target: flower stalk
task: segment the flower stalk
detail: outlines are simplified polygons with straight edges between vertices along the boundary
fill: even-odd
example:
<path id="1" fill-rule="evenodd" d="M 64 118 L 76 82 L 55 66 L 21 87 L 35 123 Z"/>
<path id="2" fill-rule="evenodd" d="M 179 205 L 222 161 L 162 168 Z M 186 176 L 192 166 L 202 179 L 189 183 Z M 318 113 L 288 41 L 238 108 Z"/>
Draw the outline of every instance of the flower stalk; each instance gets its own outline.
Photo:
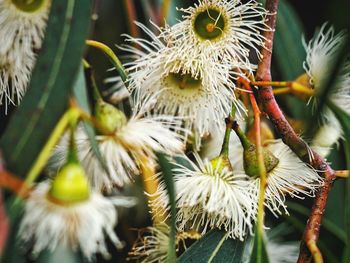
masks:
<path id="1" fill-rule="evenodd" d="M 113 50 L 106 45 L 100 42 L 92 40 L 86 40 L 86 43 L 88 46 L 96 48 L 103 52 L 104 55 L 108 57 L 110 61 L 116 69 L 118 72 L 124 83 L 126 83 L 128 76 L 126 71 L 119 59 L 113 51 Z"/>
<path id="2" fill-rule="evenodd" d="M 309 163 L 315 169 L 319 171 L 324 171 L 324 176 L 325 180 L 323 185 L 317 193 L 315 200 L 304 234 L 299 257 L 298 262 L 311 262 L 312 256 L 316 262 L 322 262 L 322 256 L 316 245 L 319 235 L 321 222 L 326 205 L 329 193 L 333 182 L 336 177 L 334 172 L 324 159 L 316 153 L 312 152 L 314 158 L 310 161 L 309 154 L 310 148 L 295 132 L 283 114 L 276 101 L 271 86 L 262 86 L 258 91 L 260 97 L 265 111 L 268 115 L 281 135 L 282 139 L 298 156 L 302 160 Z M 265 49 L 262 49 L 263 59 L 260 61 L 256 75 L 257 81 L 271 81 L 271 74 L 270 70 L 271 66 L 272 50 L 274 34 L 274 30 L 268 32 L 264 32 L 265 40 Z M 275 29 L 278 5 L 279 0 L 267 0 L 266 5 L 267 10 L 272 14 L 268 21 L 270 28 Z"/>

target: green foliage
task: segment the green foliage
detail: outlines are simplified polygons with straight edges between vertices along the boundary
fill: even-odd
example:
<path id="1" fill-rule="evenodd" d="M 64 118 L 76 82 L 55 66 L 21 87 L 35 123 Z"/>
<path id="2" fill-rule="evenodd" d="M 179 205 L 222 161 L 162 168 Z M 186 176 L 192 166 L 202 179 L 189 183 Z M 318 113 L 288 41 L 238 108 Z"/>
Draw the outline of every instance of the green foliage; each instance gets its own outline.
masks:
<path id="1" fill-rule="evenodd" d="M 221 262 L 230 263 L 241 263 L 242 261 L 243 253 L 245 245 L 245 241 L 243 242 L 236 239 L 232 239 L 227 237 L 227 233 L 222 230 L 213 229 L 206 234 L 199 240 L 194 243 L 177 261 L 179 263 L 188 263 L 192 262 L 197 263 L 217 263 Z"/>
<path id="2" fill-rule="evenodd" d="M 344 134 L 344 136 L 346 139 L 345 146 L 346 144 L 346 158 L 349 171 L 350 169 L 350 140 L 349 142 L 350 136 L 350 116 L 347 114 L 342 110 L 335 105 L 334 104 L 330 104 L 330 106 L 332 110 L 335 114 L 340 122 L 342 126 Z M 343 262 L 347 262 L 350 257 L 350 181 L 348 177 L 347 182 L 346 204 L 346 231 L 347 237 L 346 242 L 346 246 L 343 257 Z"/>
<path id="3" fill-rule="evenodd" d="M 157 156 L 162 173 L 162 176 L 164 181 L 166 185 L 168 196 L 169 197 L 171 222 L 170 227 L 170 233 L 167 258 L 168 262 L 175 262 L 176 258 L 176 220 L 176 202 L 175 197 L 176 197 L 173 177 L 172 170 L 172 166 L 169 162 L 166 156 L 160 153 L 157 153 Z"/>
<path id="4" fill-rule="evenodd" d="M 44 42 L 35 67 L 27 93 L 18 109 L 13 115 L 5 133 L 1 139 L 0 144 L 8 169 L 19 176 L 25 177 L 36 159 L 58 121 L 66 109 L 69 95 L 73 87 L 81 60 L 84 46 L 90 23 L 91 1 L 61 0 L 53 0 Z M 11 221 L 10 232 L 10 238 L 5 249 L 6 254 L 2 258 L 2 262 L 25 262 L 24 251 L 20 250 L 16 241 L 19 222 L 23 209 L 22 201 L 17 201 L 14 207 L 10 198 L 6 205 L 11 206 L 8 210 Z"/>
<path id="5" fill-rule="evenodd" d="M 12 117 L 5 133 L 1 139 L 0 144 L 2 150 L 8 167 L 10 171 L 20 176 L 24 177 L 31 167 L 36 158 L 48 139 L 58 120 L 66 109 L 68 97 L 73 87 L 81 60 L 84 46 L 88 31 L 90 21 L 91 1 L 63 0 L 54 0 L 52 4 L 50 17 L 44 42 L 35 67 L 27 93 L 17 111 Z"/>
<path id="6" fill-rule="evenodd" d="M 250 259 L 250 263 L 268 263 L 269 261 L 264 233 L 264 232 L 258 230 L 259 228 L 257 225 L 254 237 L 254 244 L 252 253 Z"/>
<path id="7" fill-rule="evenodd" d="M 277 19 L 277 23 L 275 35 L 274 46 L 274 58 L 277 64 L 281 74 L 282 78 L 288 80 L 292 80 L 296 78 L 304 72 L 302 65 L 306 55 L 305 50 L 302 44 L 301 39 L 304 34 L 304 30 L 302 24 L 298 15 L 295 11 L 293 7 L 285 0 L 281 0 L 279 3 L 279 9 Z"/>

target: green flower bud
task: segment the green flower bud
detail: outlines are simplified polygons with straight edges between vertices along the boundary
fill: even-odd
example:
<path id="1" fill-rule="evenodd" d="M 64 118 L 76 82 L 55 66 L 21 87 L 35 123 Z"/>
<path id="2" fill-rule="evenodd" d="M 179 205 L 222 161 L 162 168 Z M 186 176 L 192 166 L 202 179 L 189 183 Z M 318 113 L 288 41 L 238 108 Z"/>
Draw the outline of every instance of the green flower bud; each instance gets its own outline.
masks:
<path id="1" fill-rule="evenodd" d="M 199 11 L 193 20 L 193 25 L 195 33 L 202 39 L 205 40 L 216 40 L 220 38 L 222 36 L 225 29 L 226 25 L 227 22 L 222 14 L 222 12 L 214 7 L 212 7 L 207 9 Z"/>
<path id="2" fill-rule="evenodd" d="M 67 163 L 58 173 L 54 179 L 48 194 L 49 198 L 51 198 L 56 201 L 63 204 L 68 205 L 87 200 L 90 196 L 90 186 L 83 169 L 78 163 Z"/>
<path id="3" fill-rule="evenodd" d="M 115 132 L 127 123 L 127 119 L 124 113 L 116 108 L 112 105 L 103 101 L 104 100 L 99 100 L 96 105 L 95 114 L 96 119 L 99 125 L 98 130 L 100 127 L 100 132 L 103 133 L 113 133 Z"/>
<path id="4" fill-rule="evenodd" d="M 234 128 L 235 131 L 240 140 L 244 150 L 243 153 L 243 163 L 246 174 L 252 177 L 259 177 L 259 170 L 256 145 L 250 142 L 245 133 L 241 130 L 237 124 Z M 265 149 L 263 149 L 263 155 L 264 163 L 267 173 L 271 171 L 278 165 L 279 161 L 279 159 L 274 156 L 269 150 Z"/>
<path id="5" fill-rule="evenodd" d="M 20 10 L 24 12 L 31 13 L 33 13 L 41 9 L 44 5 L 47 0 L 12 0 L 12 4 L 13 4 Z"/>
<path id="6" fill-rule="evenodd" d="M 257 153 L 256 146 L 252 143 L 249 147 L 245 148 L 244 149 L 243 156 L 244 160 L 244 168 L 247 175 L 254 177 L 259 177 L 259 170 L 257 157 Z M 265 149 L 263 149 L 263 153 L 264 163 L 267 173 L 271 171 L 278 165 L 279 161 L 279 159 L 274 156 L 269 150 Z"/>

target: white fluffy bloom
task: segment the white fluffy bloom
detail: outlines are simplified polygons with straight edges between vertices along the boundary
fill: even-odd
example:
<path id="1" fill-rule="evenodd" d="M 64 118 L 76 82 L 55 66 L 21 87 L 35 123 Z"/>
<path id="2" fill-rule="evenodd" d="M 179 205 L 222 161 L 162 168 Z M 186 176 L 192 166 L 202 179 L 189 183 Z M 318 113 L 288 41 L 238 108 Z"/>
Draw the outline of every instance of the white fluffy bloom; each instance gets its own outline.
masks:
<path id="1" fill-rule="evenodd" d="M 131 252 L 129 254 L 131 259 L 135 259 L 142 260 L 137 262 L 146 263 L 164 263 L 168 262 L 167 259 L 170 229 L 168 225 L 162 223 L 155 226 L 147 228 L 146 231 L 141 231 L 142 236 L 137 240 L 133 247 Z"/>
<path id="2" fill-rule="evenodd" d="M 313 196 L 318 187 L 322 185 L 322 180 L 318 173 L 302 161 L 291 151 L 289 147 L 280 140 L 270 141 L 265 147 L 280 161 L 267 175 L 267 186 L 265 194 L 265 204 L 275 215 L 281 213 L 280 208 L 282 207 L 287 214 L 288 212 L 285 203 L 287 193 L 292 197 L 303 198 L 304 195 Z M 230 145 L 230 159 L 234 171 L 242 172 L 244 168 L 243 161 L 243 148 L 241 145 L 237 136 L 235 136 Z M 252 182 L 251 187 L 255 197 L 255 201 L 257 203 L 260 184 L 260 178 L 249 178 Z"/>
<path id="3" fill-rule="evenodd" d="M 105 256 L 109 255 L 106 247 L 104 234 L 106 233 L 111 241 L 120 249 L 124 246 L 113 230 L 117 222 L 117 212 L 114 205 L 128 207 L 134 205 L 133 201 L 129 199 L 120 197 L 114 199 L 106 198 L 96 192 L 92 192 L 88 200 L 69 205 L 63 205 L 52 201 L 48 195 L 50 187 L 50 182 L 46 181 L 38 184 L 30 195 L 26 203 L 24 216 L 22 220 L 19 232 L 20 239 L 25 242 L 29 242 L 34 239 L 33 253 L 37 254 L 46 249 L 53 251 L 59 245 L 81 250 L 85 256 L 90 260 L 95 253 L 101 253 Z"/>
<path id="4" fill-rule="evenodd" d="M 233 68 L 245 71 L 245 70 L 252 71 L 253 67 L 249 59 L 250 49 L 254 50 L 256 54 L 260 55 L 259 48 L 264 47 L 264 38 L 260 32 L 268 30 L 266 23 L 267 11 L 257 2 L 253 0 L 244 3 L 240 0 L 200 0 L 199 3 L 186 9 L 179 9 L 185 13 L 183 20 L 171 27 L 169 30 L 171 37 L 170 41 L 175 45 L 180 47 L 181 53 L 183 57 L 195 57 L 202 54 L 213 59 L 221 59 L 229 62 Z"/>
<path id="5" fill-rule="evenodd" d="M 1 41 L 0 50 L 0 105 L 5 103 L 7 109 L 8 103 L 17 104 L 24 94 L 29 81 L 31 72 L 34 66 L 36 57 L 35 53 L 41 46 L 49 10 L 50 0 L 44 0 L 41 7 L 38 10 L 26 12 L 17 7 L 11 0 L 0 0 L 0 37 Z"/>
<path id="6" fill-rule="evenodd" d="M 222 126 L 230 110 L 233 102 L 239 110 L 244 110 L 239 101 L 235 99 L 233 90 L 235 86 L 232 80 L 231 65 L 217 60 L 212 60 L 205 53 L 183 58 L 183 55 L 186 51 L 176 46 L 169 44 L 168 35 L 164 33 L 162 37 L 158 37 L 143 25 L 137 24 L 150 36 L 151 41 L 129 37 L 126 40 L 132 44 L 142 47 L 144 51 L 139 50 L 132 45 L 121 47 L 124 51 L 131 53 L 134 60 L 125 64 L 129 72 L 130 81 L 129 90 L 135 91 L 138 102 L 148 100 L 149 95 L 153 97 L 153 103 L 149 103 L 150 110 L 157 114 L 164 114 L 174 116 L 179 116 L 184 118 L 184 126 L 186 130 L 193 131 L 196 136 L 197 147 L 198 146 L 202 135 L 206 135 L 213 126 Z"/>
<path id="7" fill-rule="evenodd" d="M 330 76 L 332 67 L 335 63 L 340 50 L 345 41 L 346 37 L 345 31 L 335 34 L 333 26 L 327 29 L 327 24 L 324 24 L 321 28 L 310 41 L 308 44 L 304 44 L 307 54 L 306 62 L 304 63 L 304 67 L 310 79 L 310 83 L 317 93 L 322 90 L 323 86 Z M 314 149 L 321 150 L 321 154 L 324 156 L 328 155 L 332 145 L 337 142 L 342 135 L 341 126 L 334 114 L 327 108 L 323 115 L 323 125 L 312 143 Z M 337 106 L 349 114 L 350 114 L 350 61 L 347 60 L 336 79 L 330 95 L 330 100 Z"/>
<path id="8" fill-rule="evenodd" d="M 345 32 L 342 32 L 336 35 L 333 27 L 330 27 L 327 31 L 327 24 L 324 24 L 321 28 L 309 42 L 307 45 L 303 40 L 307 56 L 304 63 L 304 67 L 310 79 L 310 84 L 318 91 L 325 83 L 330 76 L 331 72 L 330 68 L 335 64 L 339 50 L 344 43 L 346 36 Z"/>
<path id="9" fill-rule="evenodd" d="M 94 187 L 98 189 L 105 188 L 109 190 L 116 185 L 120 187 L 133 181 L 132 176 L 139 173 L 139 164 L 146 158 L 156 159 L 154 152 L 160 151 L 170 155 L 183 152 L 184 144 L 181 136 L 169 128 L 176 128 L 179 122 L 172 117 L 164 116 L 147 116 L 143 117 L 138 113 L 129 119 L 126 124 L 116 131 L 114 135 L 97 135 L 96 138 L 102 156 L 108 169 L 108 174 L 103 167 L 91 147 L 90 141 L 83 127 L 79 127 L 76 133 L 76 140 L 79 159 L 86 172 L 87 176 Z M 65 136 L 56 148 L 52 161 L 52 165 L 51 169 L 58 168 L 64 164 L 68 147 L 68 136 Z"/>
<path id="10" fill-rule="evenodd" d="M 176 218 L 178 229 L 184 231 L 194 229 L 202 233 L 206 232 L 208 228 L 216 228 L 225 229 L 230 237 L 236 237 L 242 239 L 246 235 L 247 230 L 251 230 L 252 224 L 251 222 L 256 210 L 256 205 L 249 187 L 250 183 L 246 179 L 246 175 L 238 173 L 234 173 L 220 160 L 213 163 L 206 160 L 202 161 L 198 154 L 194 154 L 197 164 L 188 159 L 187 161 L 190 167 L 185 166 L 181 164 L 175 164 L 174 173 L 174 177 L 176 196 L 176 204 L 178 209 Z M 153 204 L 156 207 L 164 207 L 168 210 L 168 198 L 165 186 L 162 181 L 156 194 L 156 198 Z"/>

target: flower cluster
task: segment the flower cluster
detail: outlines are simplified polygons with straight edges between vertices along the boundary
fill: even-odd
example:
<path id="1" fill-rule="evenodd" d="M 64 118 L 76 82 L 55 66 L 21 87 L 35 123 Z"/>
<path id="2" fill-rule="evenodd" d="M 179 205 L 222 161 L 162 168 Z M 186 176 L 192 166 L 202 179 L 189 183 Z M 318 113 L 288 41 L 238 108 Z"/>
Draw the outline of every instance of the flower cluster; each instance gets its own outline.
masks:
<path id="1" fill-rule="evenodd" d="M 93 125 L 93 129 L 76 118 L 69 123 L 70 127 L 56 146 L 47 167 L 51 178 L 35 184 L 26 201 L 25 212 L 19 231 L 19 238 L 27 244 L 34 240 L 33 253 L 37 254 L 46 249 L 53 251 L 60 245 L 81 251 L 89 261 L 98 253 L 108 256 L 105 234 L 119 250 L 124 245 L 113 230 L 119 218 L 117 207 L 131 207 L 137 202 L 132 198 L 122 196 L 119 190 L 134 185 L 135 178 L 144 172 L 145 167 L 157 168 L 157 153 L 166 154 L 171 164 L 175 189 L 177 247 L 182 239 L 194 232 L 198 237 L 215 228 L 227 231 L 227 237 L 243 240 L 252 233 L 258 217 L 259 205 L 277 217 L 283 213 L 288 214 L 286 200 L 288 196 L 297 198 L 312 197 L 323 182 L 318 172 L 301 160 L 267 125 L 258 135 L 262 138 L 261 161 L 266 170 L 266 189 L 262 187 L 256 137 L 257 131 L 252 123 L 262 126 L 249 112 L 254 110 L 249 101 L 252 91 L 241 88 L 241 79 L 251 79 L 261 55 L 260 50 L 265 48 L 264 32 L 271 30 L 266 24 L 269 14 L 256 0 L 200 0 L 188 9 L 178 9 L 184 16 L 174 25 L 156 26 L 151 29 L 136 21 L 148 39 L 136 38 L 126 35 L 126 43 L 118 48 L 128 54 L 128 59 L 124 64 L 128 77 L 124 83 L 117 76 L 116 92 L 109 101 L 120 102 L 127 97 L 131 103 L 130 112 L 124 112 L 101 96 L 98 87 L 94 87 L 93 114 L 81 118 Z M 0 0 L 0 37 L 5 40 L 0 49 L 0 103 L 13 103 L 23 95 L 35 62 L 35 52 L 40 49 L 50 4 L 49 0 L 24 1 L 14 0 Z M 171 210 L 167 189 L 160 172 L 142 179 L 155 182 L 156 193 L 147 193 L 153 216 L 164 219 L 148 229 L 150 233 L 136 242 L 130 256 L 137 259 L 144 258 L 143 262 L 166 262 L 170 230 L 167 224 Z M 314 90 L 315 100 L 329 79 L 328 67 L 334 63 L 346 37 L 345 33 L 335 34 L 333 27 L 324 26 L 305 47 L 307 55 L 304 67 L 306 72 L 300 79 L 308 80 L 303 85 Z M 340 124 L 328 107 L 322 121 L 322 127 L 314 139 L 312 147 L 326 156 L 331 147 L 342 135 Z M 350 114 L 350 63 L 347 59 L 337 78 L 330 101 Z M 260 189 L 265 189 L 264 198 L 259 193 Z"/>
<path id="2" fill-rule="evenodd" d="M 119 47 L 135 59 L 125 64 L 130 76 L 129 90 L 135 93 L 136 100 L 142 100 L 150 95 L 154 95 L 154 102 L 149 105 L 149 110 L 157 114 L 167 114 L 185 117 L 183 123 L 186 130 L 192 131 L 195 137 L 195 148 L 199 148 L 201 139 L 213 129 L 223 127 L 223 120 L 230 111 L 233 102 L 239 112 L 245 112 L 245 108 L 235 95 L 236 88 L 234 80 L 254 70 L 255 66 L 249 59 L 251 48 L 259 56 L 259 49 L 264 46 L 262 31 L 269 30 L 265 23 L 267 12 L 256 1 L 251 1 L 245 4 L 238 0 L 232 1 L 223 0 L 217 1 L 203 0 L 194 6 L 184 10 L 183 20 L 173 26 L 155 27 L 160 34 L 156 35 L 142 24 L 138 24 L 148 36 L 150 40 L 135 38 L 127 36 L 126 41 L 131 44 Z M 141 51 L 134 46 L 143 47 Z"/>

